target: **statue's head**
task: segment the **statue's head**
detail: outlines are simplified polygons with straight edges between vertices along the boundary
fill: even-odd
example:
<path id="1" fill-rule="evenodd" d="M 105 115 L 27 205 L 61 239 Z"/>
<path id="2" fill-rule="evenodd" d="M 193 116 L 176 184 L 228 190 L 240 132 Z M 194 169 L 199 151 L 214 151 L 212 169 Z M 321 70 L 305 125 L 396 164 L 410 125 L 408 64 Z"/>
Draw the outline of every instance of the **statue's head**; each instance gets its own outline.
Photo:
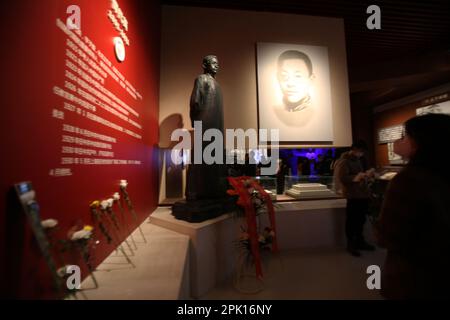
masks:
<path id="1" fill-rule="evenodd" d="M 214 55 L 208 55 L 203 58 L 203 62 L 202 65 L 205 72 L 214 76 L 219 70 L 219 63 L 218 58 Z"/>

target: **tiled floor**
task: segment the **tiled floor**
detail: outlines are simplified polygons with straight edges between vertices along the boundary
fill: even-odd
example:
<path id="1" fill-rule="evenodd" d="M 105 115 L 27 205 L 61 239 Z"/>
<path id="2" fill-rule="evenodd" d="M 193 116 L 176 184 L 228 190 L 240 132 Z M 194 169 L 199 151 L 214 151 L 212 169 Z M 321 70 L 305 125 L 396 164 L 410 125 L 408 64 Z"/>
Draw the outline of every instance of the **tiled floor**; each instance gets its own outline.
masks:
<path id="1" fill-rule="evenodd" d="M 82 284 L 84 290 L 77 295 L 78 299 L 97 300 L 144 300 L 189 298 L 189 293 L 185 281 L 185 265 L 188 254 L 189 240 L 187 236 L 145 222 L 140 226 L 148 242 L 144 243 L 140 233 L 136 229 L 133 235 L 138 247 L 132 254 L 124 244 L 125 250 L 136 267 L 127 262 L 123 254 L 114 252 L 100 264 L 95 272 L 95 276 L 100 286 L 95 289 L 91 278 L 89 276 Z"/>
<path id="2" fill-rule="evenodd" d="M 382 268 L 385 255 L 385 250 L 379 249 L 374 252 L 364 252 L 362 257 L 356 258 L 351 256 L 343 249 L 297 250 L 282 252 L 279 257 L 269 257 L 264 278 L 264 290 L 256 294 L 244 294 L 237 291 L 233 286 L 231 281 L 220 286 L 209 292 L 203 299 L 303 299 L 381 299 L 378 290 L 369 290 L 366 285 L 368 275 L 366 271 L 368 266 L 377 265 Z"/>

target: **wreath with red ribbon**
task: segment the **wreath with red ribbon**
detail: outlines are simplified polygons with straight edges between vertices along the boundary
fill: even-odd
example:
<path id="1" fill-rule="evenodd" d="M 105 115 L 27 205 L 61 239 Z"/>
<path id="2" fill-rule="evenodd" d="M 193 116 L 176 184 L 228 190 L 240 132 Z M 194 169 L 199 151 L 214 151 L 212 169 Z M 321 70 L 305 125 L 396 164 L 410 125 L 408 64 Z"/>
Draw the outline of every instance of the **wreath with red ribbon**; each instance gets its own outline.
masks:
<path id="1" fill-rule="evenodd" d="M 243 176 L 239 177 L 228 177 L 228 180 L 233 189 L 227 191 L 230 196 L 238 196 L 237 205 L 244 209 L 245 216 L 250 245 L 250 251 L 254 259 L 256 275 L 259 279 L 263 277 L 261 264 L 261 260 L 258 231 L 255 206 L 253 201 L 252 194 L 254 191 L 258 192 L 264 200 L 264 202 L 267 207 L 267 212 L 269 216 L 270 226 L 270 230 L 273 237 L 271 242 L 272 246 L 272 252 L 274 253 L 278 252 L 278 247 L 276 233 L 276 225 L 274 207 L 270 196 L 258 182 L 247 176 Z"/>

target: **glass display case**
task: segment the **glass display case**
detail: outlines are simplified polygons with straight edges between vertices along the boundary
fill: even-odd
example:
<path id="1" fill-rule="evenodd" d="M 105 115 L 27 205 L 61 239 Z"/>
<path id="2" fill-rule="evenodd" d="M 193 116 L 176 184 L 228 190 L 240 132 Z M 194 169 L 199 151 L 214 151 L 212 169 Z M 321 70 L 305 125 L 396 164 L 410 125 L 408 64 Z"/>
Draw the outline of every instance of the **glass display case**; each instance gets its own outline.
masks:
<path id="1" fill-rule="evenodd" d="M 272 201 L 276 201 L 277 187 L 277 179 L 273 177 L 263 176 L 256 176 L 254 179 L 260 184 L 271 197 Z"/>
<path id="2" fill-rule="evenodd" d="M 388 181 L 392 180 L 403 168 L 403 166 L 386 166 L 377 170 L 377 179 L 381 180 Z"/>
<path id="3" fill-rule="evenodd" d="M 369 213 L 369 217 L 373 220 L 377 220 L 381 211 L 382 206 L 384 199 L 386 191 L 391 180 L 401 171 L 403 167 L 399 166 L 386 166 L 377 170 L 375 174 L 375 178 L 369 184 L 370 198 Z"/>
<path id="4" fill-rule="evenodd" d="M 286 195 L 295 199 L 311 199 L 336 198 L 341 197 L 335 193 L 334 188 L 334 180 L 333 176 L 285 176 L 285 195 Z"/>

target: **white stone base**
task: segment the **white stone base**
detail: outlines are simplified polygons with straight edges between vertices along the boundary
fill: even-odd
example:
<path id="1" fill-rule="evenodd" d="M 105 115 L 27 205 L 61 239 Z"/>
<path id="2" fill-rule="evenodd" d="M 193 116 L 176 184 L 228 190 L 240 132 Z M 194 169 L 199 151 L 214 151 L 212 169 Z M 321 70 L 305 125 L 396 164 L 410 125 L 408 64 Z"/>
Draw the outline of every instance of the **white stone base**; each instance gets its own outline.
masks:
<path id="1" fill-rule="evenodd" d="M 313 249 L 342 247 L 346 245 L 345 232 L 345 217 L 346 199 L 330 199 L 328 200 L 316 200 L 279 203 L 276 212 L 276 217 L 279 245 L 281 250 L 294 249 Z"/>
<path id="2" fill-rule="evenodd" d="M 235 246 L 233 242 L 236 238 L 240 220 L 232 218 L 231 214 L 226 214 L 214 219 L 209 220 L 199 223 L 190 223 L 180 220 L 175 219 L 171 213 L 171 208 L 165 207 L 160 207 L 150 216 L 149 221 L 153 224 L 189 236 L 191 240 L 190 251 L 190 278 L 191 296 L 194 298 L 199 298 L 220 283 L 228 279 L 232 273 L 236 254 Z"/>
<path id="3" fill-rule="evenodd" d="M 316 183 L 300 183 L 292 186 L 292 188 L 286 191 L 286 195 L 290 196 L 296 199 L 307 198 L 318 198 L 335 197 L 336 195 L 334 192 L 327 188 L 327 186 L 322 184 Z"/>

